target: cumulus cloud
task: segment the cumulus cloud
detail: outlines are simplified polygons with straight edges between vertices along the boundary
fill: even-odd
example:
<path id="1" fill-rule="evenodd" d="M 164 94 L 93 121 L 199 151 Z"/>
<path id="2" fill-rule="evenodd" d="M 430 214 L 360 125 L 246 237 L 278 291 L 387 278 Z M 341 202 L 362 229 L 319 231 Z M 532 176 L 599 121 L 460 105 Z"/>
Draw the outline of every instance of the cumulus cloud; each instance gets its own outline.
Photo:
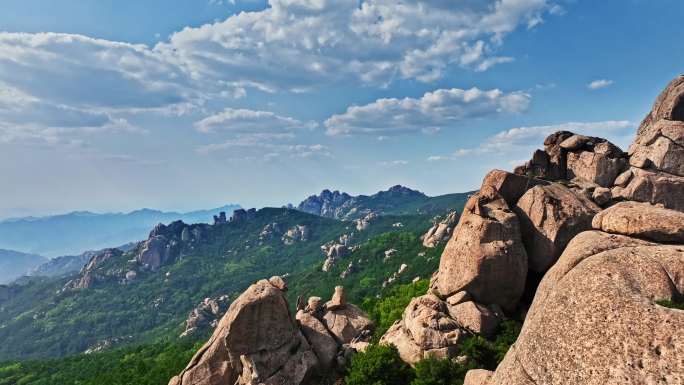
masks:
<path id="1" fill-rule="evenodd" d="M 260 111 L 244 109 L 236 109 L 228 108 L 221 112 L 203 119 L 195 123 L 195 127 L 199 132 L 208 133 L 222 131 L 226 132 L 243 133 L 280 133 L 300 129 L 312 129 L 317 127 L 317 123 L 312 121 L 304 122 L 298 120 L 290 117 L 281 116 L 268 111 Z"/>
<path id="2" fill-rule="evenodd" d="M 61 119 L 58 125 L 85 126 L 105 126 L 127 114 L 153 111 L 166 114 L 182 114 L 203 109 L 209 100 L 243 98 L 249 90 L 305 92 L 322 86 L 344 82 L 373 86 L 384 86 L 400 78 L 428 82 L 442 78 L 448 69 L 460 68 L 482 71 L 514 59 L 496 54 L 506 35 L 521 27 L 532 28 L 555 9 L 551 0 L 514 0 L 460 1 L 457 7 L 447 0 L 404 1 L 375 0 L 270 0 L 263 10 L 232 15 L 224 20 L 178 31 L 167 40 L 151 46 L 98 39 L 80 35 L 57 33 L 20 33 L 0 32 L 0 84 L 26 95 L 38 112 L 29 109 L 13 110 L 14 120 L 4 120 L 3 125 L 30 126 L 44 129 L 54 127 L 43 119 Z"/>
<path id="3" fill-rule="evenodd" d="M 604 79 L 599 79 L 591 82 L 586 86 L 591 90 L 596 90 L 604 88 L 611 86 L 614 82 L 612 80 Z"/>
<path id="4" fill-rule="evenodd" d="M 268 89 L 305 89 L 318 84 L 353 79 L 364 83 L 383 84 L 397 77 L 428 82 L 441 78 L 448 67 L 452 65 L 483 71 L 498 63 L 509 62 L 512 58 L 496 56 L 496 51 L 505 36 L 523 24 L 529 28 L 541 23 L 544 14 L 553 9 L 553 4 L 545 0 L 509 0 L 463 1 L 456 8 L 450 1 L 436 0 L 398 2 L 389 0 L 368 0 L 361 3 L 355 0 L 269 0 L 269 8 L 256 12 L 243 12 L 220 22 L 182 30 L 174 34 L 168 43 L 158 45 L 155 50 L 166 53 L 196 77 L 218 79 L 235 83 L 247 82 Z"/>
<path id="5" fill-rule="evenodd" d="M 421 98 L 385 99 L 379 99 L 372 103 L 362 106 L 351 106 L 342 114 L 330 116 L 324 123 L 327 134 L 331 136 L 361 134 L 384 135 L 394 135 L 403 133 L 422 132 L 434 132 L 453 125 L 465 119 L 489 116 L 501 113 L 518 113 L 526 110 L 530 102 L 530 95 L 523 92 L 517 92 L 505 93 L 497 89 L 487 91 L 474 88 L 466 90 L 454 88 L 455 89 L 441 89 L 426 93 Z"/>
<path id="6" fill-rule="evenodd" d="M 519 127 L 500 132 L 488 138 L 478 147 L 457 149 L 453 154 L 446 156 L 437 155 L 429 157 L 428 161 L 448 160 L 465 156 L 497 153 L 501 154 L 513 152 L 517 150 L 528 150 L 539 147 L 547 136 L 557 131 L 566 131 L 593 136 L 606 137 L 620 145 L 624 145 L 624 139 L 632 134 L 635 125 L 629 121 L 621 120 L 619 121 L 579 122 L 570 122 L 551 125 Z"/>

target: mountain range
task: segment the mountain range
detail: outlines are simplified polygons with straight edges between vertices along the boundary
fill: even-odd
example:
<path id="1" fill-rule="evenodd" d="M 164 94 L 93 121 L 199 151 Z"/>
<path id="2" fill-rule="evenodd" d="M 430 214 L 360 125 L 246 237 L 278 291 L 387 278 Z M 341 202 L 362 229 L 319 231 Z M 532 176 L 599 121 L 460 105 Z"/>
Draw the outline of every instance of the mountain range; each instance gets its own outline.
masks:
<path id="1" fill-rule="evenodd" d="M 87 264 L 77 273 L 51 277 L 35 276 L 7 288 L 8 298 L 0 301 L 0 340 L 7 342 L 0 347 L 0 359 L 49 358 L 147 342 L 181 334 L 189 312 L 206 298 L 228 296 L 231 300 L 258 278 L 275 274 L 292 276 L 292 295 L 305 294 L 326 295 L 337 284 L 363 279 L 364 286 L 350 287 L 350 298 L 360 300 L 373 297 L 390 281 L 394 284 L 407 283 L 419 276 L 426 277 L 436 266 L 439 249 L 424 249 L 419 238 L 432 225 L 434 216 L 461 209 L 469 193 L 432 198 L 401 186 L 372 195 L 352 198 L 358 205 L 346 204 L 349 213 L 362 213 L 371 208 L 378 211 L 359 220 L 339 220 L 288 208 L 238 209 L 225 221 L 220 220 L 213 224 L 197 223 L 188 225 L 180 221 L 154 226 L 145 240 L 125 250 L 109 249 L 82 255 L 79 261 Z M 398 248 L 392 261 L 385 260 L 385 251 Z M 396 274 L 404 263 L 412 265 L 399 278 Z M 330 267 L 328 271 L 321 270 L 325 260 Z M 357 261 L 352 270 L 348 265 L 351 260 Z"/>
<path id="2" fill-rule="evenodd" d="M 79 255 L 88 250 L 97 250 L 109 247 L 114 247 L 146 238 L 148 231 L 158 223 L 169 223 L 176 220 L 182 220 L 189 223 L 210 223 L 213 216 L 222 211 L 229 213 L 240 207 L 232 204 L 217 208 L 187 212 L 167 212 L 149 209 L 142 209 L 126 213 L 96 213 L 85 211 L 78 211 L 65 214 L 41 217 L 31 217 L 7 219 L 0 222 L 0 248 L 53 257 L 69 255 Z"/>
<path id="3" fill-rule="evenodd" d="M 22 275 L 26 274 L 29 270 L 47 262 L 46 258 L 39 255 L 23 253 L 10 250 L 0 249 L 0 284 L 5 284 Z"/>

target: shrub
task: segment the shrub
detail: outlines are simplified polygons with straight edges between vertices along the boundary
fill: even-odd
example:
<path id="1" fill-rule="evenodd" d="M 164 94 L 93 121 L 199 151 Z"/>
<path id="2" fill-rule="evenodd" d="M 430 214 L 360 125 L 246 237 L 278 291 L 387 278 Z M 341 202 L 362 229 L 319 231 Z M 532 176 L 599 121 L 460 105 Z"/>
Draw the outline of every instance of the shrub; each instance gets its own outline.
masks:
<path id="1" fill-rule="evenodd" d="M 684 310 L 684 302 L 673 301 L 669 300 L 660 300 L 655 302 L 658 303 L 656 304 L 669 308 Z"/>
<path id="2" fill-rule="evenodd" d="M 378 345 L 374 344 L 369 346 L 365 352 L 356 354 L 353 358 L 347 375 L 345 379 L 346 385 L 409 385 L 415 376 L 412 368 L 401 360 L 396 347 L 392 346 Z"/>
<path id="3" fill-rule="evenodd" d="M 410 385 L 461 385 L 467 371 L 474 367 L 470 364 L 461 365 L 448 359 L 437 359 L 431 357 L 418 362 L 415 367 L 415 378 Z"/>

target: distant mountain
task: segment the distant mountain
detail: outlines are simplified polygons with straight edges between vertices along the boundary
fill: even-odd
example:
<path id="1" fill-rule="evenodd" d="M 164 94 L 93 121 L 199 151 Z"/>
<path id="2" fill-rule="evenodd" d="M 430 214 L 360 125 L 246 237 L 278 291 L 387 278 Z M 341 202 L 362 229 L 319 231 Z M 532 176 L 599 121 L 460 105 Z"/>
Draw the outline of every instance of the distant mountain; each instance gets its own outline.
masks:
<path id="1" fill-rule="evenodd" d="M 298 210 L 325 217 L 345 220 L 358 219 L 372 212 L 381 215 L 410 215 L 419 214 L 424 215 L 441 214 L 458 207 L 462 207 L 470 193 L 451 194 L 434 197 L 430 197 L 421 192 L 400 185 L 396 185 L 388 189 L 369 196 L 364 195 L 352 196 L 344 192 L 324 190 L 318 195 L 313 195 L 307 198 L 297 206 Z"/>
<path id="2" fill-rule="evenodd" d="M 101 214 L 84 211 L 73 212 L 67 214 L 43 217 L 33 217 L 9 219 L 0 222 L 0 247 L 30 253 L 34 253 L 52 257 L 68 255 L 79 255 L 86 250 L 97 250 L 124 244 L 146 238 L 151 228 L 158 223 L 167 224 L 176 220 L 182 220 L 187 223 L 209 223 L 213 221 L 213 216 L 224 210 L 229 215 L 233 210 L 238 209 L 239 205 L 228 205 L 219 208 L 182 213 L 143 209 L 127 213 L 107 213 Z"/>
<path id="3" fill-rule="evenodd" d="M 0 284 L 6 284 L 26 274 L 30 270 L 46 262 L 46 258 L 38 255 L 22 253 L 16 251 L 0 249 Z"/>

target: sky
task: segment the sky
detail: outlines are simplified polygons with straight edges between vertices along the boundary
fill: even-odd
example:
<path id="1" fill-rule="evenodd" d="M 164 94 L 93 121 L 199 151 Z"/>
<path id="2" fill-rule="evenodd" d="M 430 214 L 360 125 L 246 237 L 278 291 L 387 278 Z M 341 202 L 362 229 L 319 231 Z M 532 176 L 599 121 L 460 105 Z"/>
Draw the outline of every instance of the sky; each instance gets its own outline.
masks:
<path id="1" fill-rule="evenodd" d="M 666 82 L 684 71 L 684 30 L 680 27 L 684 4 L 681 0 L 437 0 L 415 1 L 379 0 L 149 0 L 145 1 L 83 0 L 3 0 L 0 27 L 0 217 L 43 215 L 79 210 L 128 211 L 144 207 L 171 210 L 189 210 L 237 203 L 247 207 L 281 206 L 328 188 L 365 195 L 400 184 L 434 195 L 475 190 L 489 169 L 510 169 L 526 160 L 548 134 L 561 129 L 608 138 L 626 150 L 639 123 Z"/>

